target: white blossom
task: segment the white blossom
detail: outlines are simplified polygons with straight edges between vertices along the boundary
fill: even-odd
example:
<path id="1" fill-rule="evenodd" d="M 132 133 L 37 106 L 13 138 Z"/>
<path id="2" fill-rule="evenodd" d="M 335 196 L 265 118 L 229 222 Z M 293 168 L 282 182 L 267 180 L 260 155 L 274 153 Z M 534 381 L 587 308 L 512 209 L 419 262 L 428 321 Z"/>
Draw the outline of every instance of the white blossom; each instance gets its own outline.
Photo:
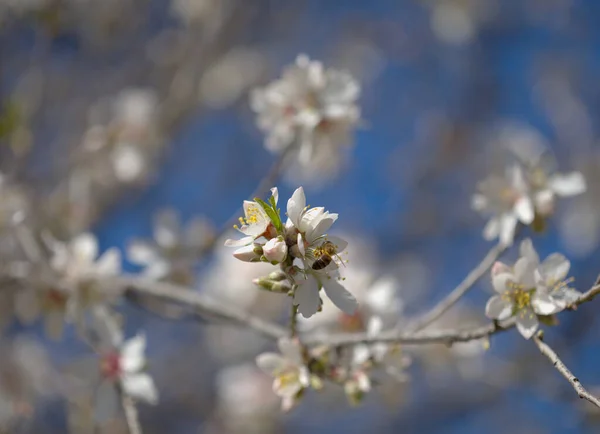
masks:
<path id="1" fill-rule="evenodd" d="M 486 240 L 491 240 L 498 238 L 506 245 L 512 245 L 516 228 L 518 222 L 528 225 L 532 223 L 534 218 L 534 206 L 522 168 L 516 164 L 508 168 L 504 177 L 500 177 L 495 175 L 491 176 L 479 184 L 479 192 L 473 196 L 472 205 L 473 209 L 491 217 L 483 231 L 483 235 Z"/>
<path id="2" fill-rule="evenodd" d="M 274 353 L 264 353 L 259 355 L 256 360 L 258 366 L 265 372 L 274 377 L 273 390 L 276 394 L 282 398 L 282 409 L 286 411 L 291 409 L 297 401 L 299 393 L 310 385 L 310 375 L 308 369 L 305 365 L 301 347 L 298 342 L 290 339 L 283 338 L 278 341 L 279 350 L 282 354 Z"/>
<path id="3" fill-rule="evenodd" d="M 155 218 L 153 228 L 153 240 L 147 240 L 133 239 L 127 247 L 127 256 L 131 262 L 144 267 L 143 276 L 152 279 L 170 279 L 188 285 L 192 279 L 193 267 L 197 256 L 212 238 L 214 231 L 210 223 L 202 217 L 195 217 L 183 226 L 175 210 L 167 209 L 159 212 Z"/>
<path id="4" fill-rule="evenodd" d="M 492 268 L 492 283 L 498 295 L 493 296 L 486 305 L 486 316 L 496 320 L 505 320 L 515 315 L 518 330 L 527 339 L 531 338 L 538 328 L 539 324 L 538 315 L 552 315 L 566 308 L 569 303 L 575 300 L 578 293 L 568 287 L 564 279 L 568 273 L 569 263 L 562 255 L 555 254 L 548 257 L 544 262 L 540 263 L 539 257 L 532 245 L 531 240 L 527 239 L 521 243 L 520 252 L 520 257 L 512 268 L 500 262 L 496 262 Z"/>
<path id="5" fill-rule="evenodd" d="M 158 393 L 151 376 L 145 371 L 146 365 L 145 353 L 146 343 L 146 339 L 144 334 L 139 334 L 136 336 L 123 342 L 114 350 L 103 355 L 101 361 L 101 374 L 107 379 L 119 382 L 125 394 L 139 400 L 152 404 L 158 403 Z"/>
<path id="6" fill-rule="evenodd" d="M 333 69 L 325 69 L 321 62 L 310 60 L 306 55 L 299 55 L 294 64 L 285 70 L 282 77 L 263 88 L 255 90 L 251 96 L 251 106 L 258 115 L 258 127 L 267 134 L 265 145 L 271 152 L 281 152 L 295 142 L 299 143 L 298 156 L 300 164 L 307 167 L 320 160 L 319 156 L 325 149 L 334 150 L 333 159 L 342 146 L 351 144 L 351 134 L 360 119 L 360 111 L 356 103 L 360 93 L 360 87 L 350 74 Z"/>

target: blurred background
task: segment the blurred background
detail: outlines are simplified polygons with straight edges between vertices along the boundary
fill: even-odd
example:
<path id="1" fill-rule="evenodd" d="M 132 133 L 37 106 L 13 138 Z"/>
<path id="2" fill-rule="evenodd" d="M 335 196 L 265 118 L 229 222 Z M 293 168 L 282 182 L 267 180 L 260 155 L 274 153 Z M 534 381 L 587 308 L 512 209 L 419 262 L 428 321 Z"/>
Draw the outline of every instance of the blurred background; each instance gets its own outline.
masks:
<path id="1" fill-rule="evenodd" d="M 572 260 L 576 288 L 587 291 L 600 272 L 600 152 L 595 121 L 600 112 L 600 3 L 593 0 L 345 0 L 0 0 L 0 170 L 3 174 L 0 212 L 24 206 L 39 224 L 64 240 L 89 229 L 98 236 L 101 250 L 116 246 L 125 254 L 133 239 L 152 239 L 161 225 L 174 225 L 175 212 L 185 228 L 183 240 L 201 248 L 213 240 L 280 157 L 267 151 L 248 98 L 252 89 L 269 84 L 302 52 L 330 67 L 349 71 L 360 84 L 361 121 L 349 146 L 330 165 L 305 168 L 285 164 L 276 180 L 282 202 L 301 184 L 310 204 L 341 214 L 333 232 L 350 240 L 346 287 L 358 294 L 383 275 L 393 283 L 397 320 L 423 312 L 455 287 L 493 245 L 480 237 L 485 221 L 469 206 L 478 181 L 504 166 L 505 145 L 534 142 L 550 149 L 561 171 L 579 170 L 585 174 L 589 189 L 583 195 L 561 202 L 545 233 L 533 239 L 542 257 L 559 250 Z M 513 331 L 493 337 L 489 351 L 481 341 L 447 348 L 440 345 L 403 349 L 412 359 L 408 380 L 377 385 L 358 408 L 348 405 L 341 389 L 309 394 L 293 412 L 282 414 L 269 377 L 254 368 L 254 356 L 274 344 L 250 333 L 227 325 L 165 318 L 151 313 L 152 307 L 125 301 L 118 307 L 126 319 L 126 334 L 146 330 L 150 370 L 161 394 L 158 407 L 139 405 L 144 433 L 299 433 L 303 432 L 442 433 L 594 433 L 600 430 L 600 414 L 582 401 L 532 344 Z M 90 355 L 71 329 L 59 342 L 46 339 L 41 326 L 23 326 L 12 318 L 5 301 L 0 359 L 0 421 L 10 433 L 77 433 L 71 403 L 59 383 L 77 361 Z M 258 291 L 250 282 L 266 268 L 236 261 L 218 239 L 213 252 L 192 264 L 180 259 L 163 277 L 276 321 L 286 316 L 285 297 Z M 547 339 L 585 386 L 600 391 L 600 343 L 598 303 L 588 303 L 573 313 L 561 314 L 559 326 L 547 330 Z M 486 323 L 484 306 L 492 291 L 486 276 L 437 327 Z M 126 257 L 125 271 L 138 272 L 141 267 Z M 106 432 L 127 432 L 118 420 Z"/>

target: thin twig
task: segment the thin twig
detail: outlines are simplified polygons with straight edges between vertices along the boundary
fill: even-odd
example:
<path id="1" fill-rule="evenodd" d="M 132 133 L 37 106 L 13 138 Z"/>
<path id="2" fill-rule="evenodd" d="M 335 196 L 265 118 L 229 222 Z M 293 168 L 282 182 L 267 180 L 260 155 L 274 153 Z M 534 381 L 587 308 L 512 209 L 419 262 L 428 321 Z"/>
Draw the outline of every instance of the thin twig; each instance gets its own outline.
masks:
<path id="1" fill-rule="evenodd" d="M 297 336 L 297 324 L 298 310 L 298 306 L 293 303 L 293 300 L 291 304 L 289 324 L 290 334 L 290 336 L 293 338 Z"/>
<path id="2" fill-rule="evenodd" d="M 439 318 L 462 298 L 474 285 L 491 267 L 494 263 L 507 248 L 501 242 L 492 248 L 483 259 L 464 279 L 457 287 L 442 300 L 427 312 L 413 321 L 407 326 L 407 330 L 415 332 L 422 330 Z"/>
<path id="3" fill-rule="evenodd" d="M 121 398 L 122 405 L 124 412 L 129 431 L 129 434 L 142 434 L 141 426 L 139 420 L 138 412 L 134 402 L 132 398 L 124 393 L 122 393 Z"/>
<path id="4" fill-rule="evenodd" d="M 510 319 L 502 322 L 495 322 L 482 326 L 470 329 L 438 330 L 414 332 L 409 331 L 407 332 L 395 329 L 381 333 L 377 336 L 373 336 L 366 333 L 353 334 L 349 333 L 333 334 L 332 335 L 308 337 L 303 340 L 304 344 L 312 345 L 321 344 L 339 347 L 363 343 L 370 344 L 381 342 L 407 344 L 418 344 L 441 343 L 450 345 L 456 342 L 464 342 L 487 337 L 494 334 L 513 328 L 515 325 L 514 317 Z M 584 293 L 568 307 L 573 309 L 582 304 L 590 301 L 600 294 L 600 285 L 596 285 Z"/>
<path id="5" fill-rule="evenodd" d="M 156 282 L 143 279 L 129 278 L 120 278 L 115 281 L 116 284 L 127 288 L 127 291 L 140 295 L 147 296 L 152 296 L 164 301 L 178 303 L 193 308 L 196 314 L 205 317 L 219 318 L 251 329 L 267 337 L 277 339 L 288 335 L 288 331 L 279 325 L 264 320 L 249 313 L 232 306 L 226 305 L 201 295 L 193 289 L 179 286 L 174 284 L 163 282 Z"/>
<path id="6" fill-rule="evenodd" d="M 554 350 L 547 344 L 543 340 L 543 333 L 540 333 L 532 339 L 542 354 L 548 358 L 556 369 L 572 386 L 580 398 L 586 400 L 600 408 L 600 399 L 588 392 L 583 386 L 579 380 L 567 367 L 562 361 Z"/>

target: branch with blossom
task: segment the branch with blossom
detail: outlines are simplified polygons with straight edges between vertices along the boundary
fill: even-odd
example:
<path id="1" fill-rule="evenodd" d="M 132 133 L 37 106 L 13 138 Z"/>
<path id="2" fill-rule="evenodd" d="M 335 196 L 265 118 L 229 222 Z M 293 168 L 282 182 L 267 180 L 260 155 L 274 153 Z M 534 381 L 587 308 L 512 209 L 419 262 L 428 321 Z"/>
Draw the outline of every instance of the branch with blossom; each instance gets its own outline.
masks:
<path id="1" fill-rule="evenodd" d="M 600 401 L 588 392 L 540 336 L 542 327 L 556 325 L 556 315 L 565 310 L 573 310 L 600 294 L 598 283 L 583 294 L 571 286 L 569 259 L 557 252 L 541 260 L 529 237 L 520 242 L 518 259 L 511 265 L 498 260 L 514 244 L 518 227 L 540 232 L 554 212 L 558 198 L 579 195 L 588 188 L 580 172 L 561 174 L 546 168 L 539 154 L 519 154 L 502 176 L 492 175 L 480 184 L 471 206 L 490 218 L 482 233 L 486 240 L 500 240 L 449 294 L 423 314 L 404 320 L 388 275 L 371 280 L 363 292 L 350 290 L 345 276 L 352 266 L 347 259 L 348 241 L 329 232 L 340 216 L 321 207 L 308 207 L 304 187 L 296 188 L 281 213 L 278 188 L 273 187 L 267 200 L 258 197 L 282 175 L 299 169 L 305 176 L 334 172 L 360 120 L 360 86 L 348 72 L 332 69 L 302 55 L 276 81 L 251 93 L 251 105 L 257 116 L 257 125 L 266 135 L 265 148 L 279 155 L 251 198 L 243 202 L 239 224 L 234 227 L 242 236 L 225 240 L 235 259 L 253 266 L 267 266 L 269 270 L 251 279 L 257 290 L 284 301 L 287 327 L 272 318 L 252 312 L 235 297 L 227 303 L 196 291 L 195 267 L 221 238 L 202 217 L 183 225 L 172 210 L 160 213 L 154 226 L 154 240 L 132 240 L 127 247 L 127 259 L 143 268 L 137 275 L 122 274 L 120 252 L 112 247 L 100 255 L 96 237 L 84 231 L 73 237 L 54 238 L 50 229 L 31 218 L 31 206 L 18 186 L 0 179 L 0 232 L 21 247 L 1 266 L 3 276 L 22 285 L 11 300 L 16 318 L 28 325 L 42 317 L 47 336 L 60 339 L 65 325 L 74 325 L 79 337 L 93 350 L 98 375 L 93 418 L 102 423 L 115 403 L 120 401 L 130 433 L 142 433 L 136 405 L 142 403 L 157 405 L 160 392 L 147 368 L 145 332 L 126 340 L 116 306 L 123 298 L 146 307 L 154 301 L 152 312 L 177 312 L 170 317 L 180 319 L 190 316 L 220 324 L 232 324 L 277 342 L 279 351 L 257 354 L 256 365 L 273 378 L 272 388 L 284 411 L 290 411 L 310 390 L 323 391 L 331 384 L 342 389 L 351 405 L 358 405 L 377 385 L 391 378 L 399 382 L 407 381 L 412 356 L 404 347 L 484 341 L 487 346 L 493 335 L 515 328 L 524 339 L 531 339 L 582 397 L 598 406 Z M 153 126 L 155 102 L 150 95 L 127 94 L 106 129 L 94 129 L 86 138 L 92 151 L 108 146 L 115 182 L 128 183 L 143 175 L 139 146 L 131 146 L 125 138 L 143 141 Z M 481 310 L 493 322 L 477 327 L 435 330 L 431 327 L 465 297 L 489 270 L 495 293 Z M 331 315 L 327 320 L 355 333 L 333 331 L 326 326 L 310 331 L 311 321 Z M 112 146 L 106 136 L 114 136 L 118 143 Z M 74 175 L 80 176 L 85 169 L 80 166 Z"/>

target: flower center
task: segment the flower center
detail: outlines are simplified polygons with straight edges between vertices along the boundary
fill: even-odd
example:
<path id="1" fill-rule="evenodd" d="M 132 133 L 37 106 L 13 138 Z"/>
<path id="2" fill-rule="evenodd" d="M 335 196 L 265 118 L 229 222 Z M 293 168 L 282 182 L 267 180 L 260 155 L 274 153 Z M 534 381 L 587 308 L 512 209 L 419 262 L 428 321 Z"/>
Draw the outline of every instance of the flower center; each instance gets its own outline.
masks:
<path id="1" fill-rule="evenodd" d="M 45 299 L 47 307 L 50 309 L 60 309 L 64 308 L 67 302 L 68 296 L 63 292 L 54 288 L 50 288 L 46 293 Z"/>
<path id="2" fill-rule="evenodd" d="M 116 352 L 112 352 L 104 356 L 103 356 L 100 362 L 100 370 L 102 375 L 107 378 L 111 379 L 115 379 L 119 376 L 121 372 L 120 355 Z"/>
<path id="3" fill-rule="evenodd" d="M 276 380 L 277 382 L 276 388 L 284 388 L 293 385 L 297 384 L 299 381 L 299 375 L 296 369 L 288 369 L 278 375 Z"/>
<path id="4" fill-rule="evenodd" d="M 356 332 L 364 330 L 364 321 L 360 312 L 357 310 L 354 314 L 350 315 L 344 313 L 340 314 L 339 319 L 339 323 L 342 329 L 347 332 Z"/>

